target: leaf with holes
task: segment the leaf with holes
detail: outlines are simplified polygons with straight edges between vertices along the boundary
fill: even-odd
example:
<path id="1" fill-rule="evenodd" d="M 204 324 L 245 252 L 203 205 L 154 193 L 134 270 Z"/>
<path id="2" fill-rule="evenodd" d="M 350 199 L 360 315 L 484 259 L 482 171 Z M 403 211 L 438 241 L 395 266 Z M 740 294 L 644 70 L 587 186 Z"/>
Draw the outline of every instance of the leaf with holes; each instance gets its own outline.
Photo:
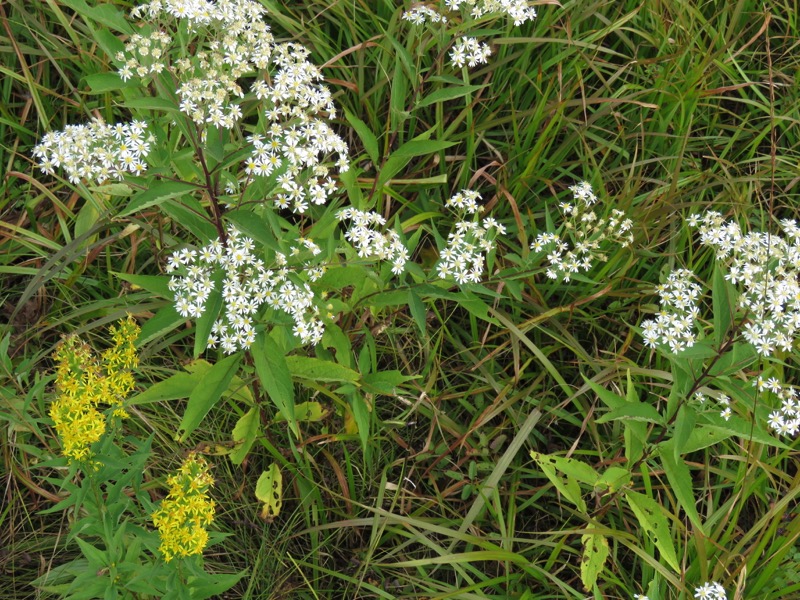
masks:
<path id="1" fill-rule="evenodd" d="M 266 521 L 270 521 L 279 514 L 282 503 L 282 475 L 278 466 L 276 463 L 272 463 L 268 470 L 264 471 L 259 478 L 256 487 L 255 494 L 257 499 L 264 503 L 260 514 L 260 518 Z"/>

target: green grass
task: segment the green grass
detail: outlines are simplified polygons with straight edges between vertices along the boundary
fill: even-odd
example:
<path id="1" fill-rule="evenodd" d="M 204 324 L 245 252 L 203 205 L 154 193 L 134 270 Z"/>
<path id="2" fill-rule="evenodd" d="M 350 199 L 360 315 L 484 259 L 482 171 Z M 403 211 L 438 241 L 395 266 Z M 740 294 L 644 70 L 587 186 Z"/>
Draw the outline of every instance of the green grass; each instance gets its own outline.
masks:
<path id="1" fill-rule="evenodd" d="M 688 598 L 704 581 L 719 580 L 732 598 L 800 598 L 797 443 L 779 449 L 741 435 L 684 455 L 707 538 L 700 540 L 662 468 L 644 459 L 631 474 L 630 489 L 653 497 L 666 509 L 682 573 L 671 570 L 621 494 L 584 487 L 588 517 L 558 491 L 530 456 L 530 450 L 578 459 L 600 470 L 624 460 L 623 423 L 596 421 L 607 410 L 587 380 L 625 397 L 629 375 L 640 400 L 664 410 L 674 382 L 673 367 L 663 356 L 645 349 L 635 327 L 658 309 L 654 288 L 671 269 L 689 265 L 700 280 L 711 283 L 715 260 L 683 221 L 688 215 L 716 209 L 751 229 L 777 231 L 779 218 L 798 218 L 797 187 L 800 170 L 800 5 L 796 2 L 578 1 L 540 5 L 538 20 L 521 27 L 488 21 L 474 32 L 494 44 L 490 64 L 469 71 L 470 92 L 443 102 L 425 102 L 454 83 L 444 78 L 448 40 L 402 22 L 400 3 L 386 1 L 265 1 L 276 36 L 307 45 L 344 111 L 337 125 L 350 146 L 357 178 L 350 200 L 389 216 L 407 238 L 421 233 L 414 260 L 430 268 L 452 221 L 441 206 L 451 193 L 468 186 L 481 191 L 490 214 L 508 227 L 483 286 L 472 291 L 473 303 L 420 294 L 412 277 L 404 284 L 420 304 L 369 297 L 341 322 L 355 364 L 418 376 L 393 395 L 373 396 L 367 449 L 347 428 L 334 384 L 296 384 L 298 401 L 320 400 L 329 412 L 323 421 L 304 425 L 301 443 L 289 442 L 285 424 L 269 421 L 243 466 L 212 456 L 219 512 L 215 528 L 232 535 L 205 553 L 209 570 L 248 573 L 226 598 L 628 598 L 656 580 L 649 599 Z M 74 13 L 70 2 L 9 0 L 0 7 L 0 265 L 4 354 L 0 381 L 4 486 L 0 594 L 4 598 L 48 597 L 29 582 L 79 554 L 77 545 L 65 543 L 70 515 L 41 515 L 59 493 L 42 479 L 53 473 L 36 466 L 59 449 L 47 414 L 52 348 L 62 334 L 76 332 L 103 348 L 106 325 L 131 312 L 144 322 L 167 303 L 109 274 L 157 274 L 166 254 L 182 242 L 180 225 L 155 212 L 118 219 L 113 199 L 99 211 L 86 188 L 40 175 L 30 151 L 44 133 L 100 115 L 109 120 L 128 117 L 111 94 L 89 94 L 85 76 L 112 69 L 97 41 L 101 25 Z M 559 218 L 557 205 L 577 181 L 589 180 L 605 205 L 626 211 L 635 222 L 633 248 L 616 250 L 585 279 L 555 284 L 527 262 L 530 240 Z M 130 435 L 155 435 L 151 484 L 195 443 L 228 440 L 243 409 L 233 400 L 218 404 L 185 445 L 173 439 L 185 405 L 178 402 L 143 404 L 128 425 Z M 139 384 L 155 383 L 180 370 L 192 353 L 192 330 L 181 328 L 143 344 Z M 254 482 L 272 461 L 280 464 L 284 479 L 282 511 L 273 523 L 259 521 Z M 606 535 L 611 555 L 594 590 L 581 589 L 581 535 Z M 454 145 L 434 154 L 414 157 L 382 187 L 394 149 L 426 131 Z M 797 353 L 785 354 L 782 377 L 796 382 Z M 712 328 L 712 303 L 708 295 L 701 318 Z"/>

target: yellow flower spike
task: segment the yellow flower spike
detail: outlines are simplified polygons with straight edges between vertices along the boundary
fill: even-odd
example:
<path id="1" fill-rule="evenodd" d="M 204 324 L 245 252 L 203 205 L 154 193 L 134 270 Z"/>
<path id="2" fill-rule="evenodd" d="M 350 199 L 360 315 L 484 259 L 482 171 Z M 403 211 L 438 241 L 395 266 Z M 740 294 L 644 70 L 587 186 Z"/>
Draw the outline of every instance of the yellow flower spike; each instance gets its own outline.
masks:
<path id="1" fill-rule="evenodd" d="M 130 316 L 109 330 L 115 345 L 103 353 L 101 363 L 86 343 L 74 336 L 66 338 L 54 351 L 54 357 L 57 362 L 56 375 L 56 399 L 52 404 L 49 412 L 62 443 L 62 453 L 71 461 L 90 462 L 92 457 L 90 446 L 101 439 L 107 428 L 106 418 L 98 408 L 101 403 L 112 406 L 114 416 L 125 417 L 127 413 L 121 404 L 136 384 L 130 369 L 139 365 L 134 343 L 141 330 Z"/>
<path id="2" fill-rule="evenodd" d="M 213 522 L 215 502 L 208 497 L 208 488 L 213 486 L 213 479 L 209 471 L 209 466 L 204 457 L 193 452 L 186 458 L 176 474 L 170 475 L 166 480 L 170 490 L 160 507 L 152 516 L 153 523 L 158 528 L 161 539 L 160 551 L 167 563 L 173 558 L 201 554 L 208 542 L 208 534 L 205 528 Z"/>

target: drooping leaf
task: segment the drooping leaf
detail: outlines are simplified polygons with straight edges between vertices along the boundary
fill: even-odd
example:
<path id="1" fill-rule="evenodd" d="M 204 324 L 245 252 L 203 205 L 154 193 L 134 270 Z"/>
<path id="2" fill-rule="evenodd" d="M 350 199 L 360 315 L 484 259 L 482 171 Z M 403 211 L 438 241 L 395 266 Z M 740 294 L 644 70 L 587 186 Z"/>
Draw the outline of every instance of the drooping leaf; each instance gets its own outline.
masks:
<path id="1" fill-rule="evenodd" d="M 238 465 L 242 463 L 252 447 L 261 429 L 260 416 L 259 411 L 256 407 L 252 407 L 243 415 L 239 419 L 236 424 L 232 433 L 232 440 L 236 442 L 236 446 L 229 456 L 232 463 Z"/>
<path id="2" fill-rule="evenodd" d="M 283 353 L 274 340 L 260 332 L 250 350 L 253 358 L 256 371 L 261 384 L 278 410 L 282 415 L 295 435 L 300 436 L 294 410 L 294 391 L 290 371 Z"/>
<path id="3" fill-rule="evenodd" d="M 625 490 L 625 498 L 636 517 L 641 527 L 658 549 L 661 557 L 675 572 L 680 572 L 680 567 L 675 550 L 668 521 L 663 508 L 658 502 L 643 494 L 629 490 Z"/>
<path id="4" fill-rule="evenodd" d="M 705 536 L 705 529 L 696 508 L 696 499 L 693 492 L 693 481 L 688 466 L 681 457 L 661 449 L 658 454 L 670 485 L 670 490 L 674 493 L 678 503 L 683 509 L 690 521 L 701 534 Z"/>
<path id="5" fill-rule="evenodd" d="M 605 536 L 598 534 L 586 534 L 581 537 L 583 548 L 580 567 L 582 584 L 585 591 L 589 592 L 597 582 L 597 578 L 603 569 L 609 553 L 609 547 L 608 542 Z"/>

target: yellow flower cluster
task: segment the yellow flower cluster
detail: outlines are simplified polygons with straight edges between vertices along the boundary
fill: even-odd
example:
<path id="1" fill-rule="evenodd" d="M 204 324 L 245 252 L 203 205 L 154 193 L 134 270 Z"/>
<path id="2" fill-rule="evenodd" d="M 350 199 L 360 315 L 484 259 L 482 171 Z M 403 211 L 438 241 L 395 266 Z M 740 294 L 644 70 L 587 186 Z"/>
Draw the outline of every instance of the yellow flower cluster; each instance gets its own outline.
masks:
<path id="1" fill-rule="evenodd" d="M 160 507 L 152 516 L 153 523 L 159 530 L 161 541 L 159 549 L 168 563 L 175 556 L 183 557 L 202 553 L 208 541 L 208 534 L 205 528 L 213 522 L 215 502 L 208 497 L 207 489 L 214 484 L 205 458 L 193 452 L 188 455 L 177 473 L 167 478 L 167 483 L 170 488 L 169 494 Z"/>
<path id="2" fill-rule="evenodd" d="M 128 416 L 121 403 L 134 387 L 134 379 L 130 370 L 139 364 L 133 343 L 141 331 L 131 316 L 110 329 L 114 345 L 102 354 L 102 363 L 86 343 L 74 336 L 68 338 L 56 348 L 54 357 L 58 364 L 56 376 L 56 399 L 51 406 L 50 414 L 62 443 L 63 453 L 70 461 L 88 462 L 91 457 L 91 445 L 99 440 L 106 431 L 106 417 L 97 409 L 100 404 L 112 405 L 114 416 Z"/>

